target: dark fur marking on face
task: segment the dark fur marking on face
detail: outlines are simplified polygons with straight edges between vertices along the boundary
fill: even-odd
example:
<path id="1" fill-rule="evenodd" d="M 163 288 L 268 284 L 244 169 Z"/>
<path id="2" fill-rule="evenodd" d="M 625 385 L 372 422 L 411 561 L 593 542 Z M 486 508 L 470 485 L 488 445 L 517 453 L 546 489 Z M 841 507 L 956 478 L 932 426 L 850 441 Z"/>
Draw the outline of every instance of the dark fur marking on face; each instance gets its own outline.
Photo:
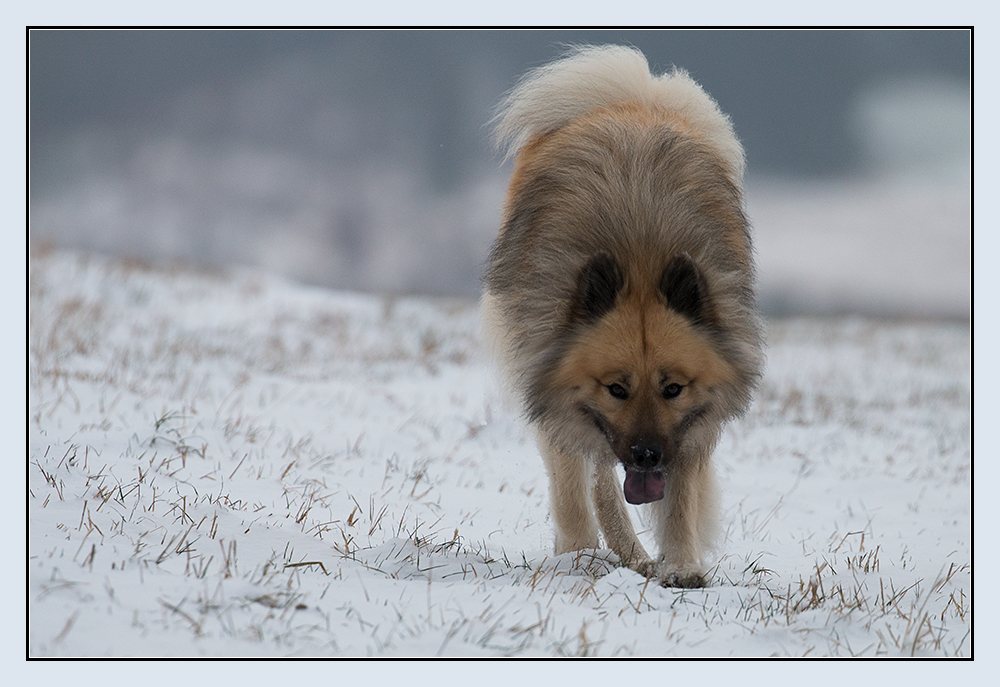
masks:
<path id="1" fill-rule="evenodd" d="M 583 404 L 580 409 L 585 416 L 592 420 L 595 425 L 601 432 L 610 445 L 613 439 L 613 435 L 611 431 L 610 424 L 606 418 L 601 413 Z"/>
<path id="2" fill-rule="evenodd" d="M 691 409 L 665 438 L 667 443 L 664 447 L 662 464 L 665 468 L 675 461 L 682 453 L 682 445 L 687 434 L 697 422 L 708 415 L 709 405 L 705 404 Z"/>
<path id="3" fill-rule="evenodd" d="M 668 263 L 661 276 L 659 287 L 662 294 L 671 308 L 686 316 L 697 324 L 703 323 L 710 319 L 709 315 L 708 292 L 707 286 L 697 266 L 688 254 L 682 253 L 673 257 Z"/>
<path id="4" fill-rule="evenodd" d="M 609 252 L 601 251 L 593 256 L 582 269 L 578 278 L 577 291 L 571 310 L 571 320 L 581 322 L 593 322 L 611 310 L 615 305 L 619 293 L 624 285 L 624 278 L 621 270 L 614 257 Z"/>
<path id="5" fill-rule="evenodd" d="M 675 431 L 678 443 L 682 442 L 684 434 L 693 427 L 696 422 L 706 416 L 710 407 L 707 404 L 696 407 L 691 410 L 682 418 Z"/>

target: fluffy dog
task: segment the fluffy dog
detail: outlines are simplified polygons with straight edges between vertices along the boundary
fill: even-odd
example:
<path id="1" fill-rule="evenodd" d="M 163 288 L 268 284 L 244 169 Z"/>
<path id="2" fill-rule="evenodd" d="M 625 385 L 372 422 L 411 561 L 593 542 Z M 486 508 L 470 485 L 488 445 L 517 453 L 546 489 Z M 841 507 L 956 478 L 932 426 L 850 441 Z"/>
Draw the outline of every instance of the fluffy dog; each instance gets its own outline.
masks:
<path id="1" fill-rule="evenodd" d="M 642 54 L 634 49 L 608 46 L 577 48 L 562 59 L 528 73 L 500 104 L 494 121 L 497 144 L 515 159 L 501 229 L 490 255 L 482 304 L 485 333 L 536 434 L 549 477 L 556 554 L 599 547 L 599 528 L 607 544 L 629 568 L 673 586 L 704 586 L 707 553 L 717 532 L 717 497 L 711 456 L 725 422 L 745 412 L 762 368 L 762 327 L 756 308 L 751 237 L 742 204 L 743 151 L 730 123 L 712 99 L 683 71 L 653 77 Z M 639 542 L 624 502 L 650 505 L 661 557 L 654 562 Z M 615 470 L 624 466 L 623 485 Z"/>

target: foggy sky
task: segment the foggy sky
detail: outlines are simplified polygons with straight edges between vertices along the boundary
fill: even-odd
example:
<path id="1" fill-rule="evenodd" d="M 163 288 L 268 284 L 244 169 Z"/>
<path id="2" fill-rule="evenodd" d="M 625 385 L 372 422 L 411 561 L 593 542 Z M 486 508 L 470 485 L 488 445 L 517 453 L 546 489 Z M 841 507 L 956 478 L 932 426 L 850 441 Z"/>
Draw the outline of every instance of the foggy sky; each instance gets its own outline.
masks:
<path id="1" fill-rule="evenodd" d="M 32 30 L 29 35 L 29 177 L 31 240 L 66 248 L 208 265 L 248 264 L 333 288 L 471 295 L 478 293 L 483 262 L 496 230 L 507 173 L 490 145 L 488 123 L 495 105 L 525 71 L 557 57 L 569 44 L 614 42 L 634 45 L 645 53 L 655 73 L 677 66 L 688 70 L 730 116 L 747 153 L 749 189 L 762 180 L 779 181 L 791 192 L 770 193 L 749 211 L 766 246 L 770 235 L 794 237 L 815 225 L 831 240 L 840 239 L 856 273 L 904 274 L 931 269 L 962 281 L 969 242 L 968 175 L 971 34 L 967 31 L 129 31 Z M 765 300 L 787 311 L 814 271 L 787 241 L 762 257 Z M 922 187 L 888 189 L 894 196 L 882 202 L 867 180 L 918 173 L 952 179 L 932 187 L 932 208 L 914 217 L 910 197 L 928 198 Z M 874 253 L 850 255 L 854 234 L 863 237 L 884 227 L 887 232 Z M 864 306 L 864 288 L 846 284 L 837 311 Z M 919 232 L 923 253 L 910 255 L 893 247 Z M 801 184 L 840 185 L 841 192 L 796 191 Z M 854 217 L 849 226 L 812 221 L 823 217 Z M 822 205 L 802 206 L 801 198 L 823 198 Z M 813 291 L 831 290 L 816 281 Z M 903 302 L 890 293 L 885 303 Z"/>

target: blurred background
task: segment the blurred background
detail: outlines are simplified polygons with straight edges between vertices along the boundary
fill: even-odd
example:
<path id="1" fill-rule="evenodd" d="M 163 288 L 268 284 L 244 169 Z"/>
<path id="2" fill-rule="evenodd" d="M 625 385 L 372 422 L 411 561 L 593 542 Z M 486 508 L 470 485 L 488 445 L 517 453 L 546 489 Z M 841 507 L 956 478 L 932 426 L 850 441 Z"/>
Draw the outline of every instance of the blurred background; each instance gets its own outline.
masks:
<path id="1" fill-rule="evenodd" d="M 246 265 L 280 273 L 302 282 L 341 289 L 475 297 L 498 223 L 508 169 L 493 152 L 486 125 L 497 102 L 526 70 L 557 57 L 567 44 L 620 42 L 641 48 L 656 73 L 675 65 L 687 69 L 731 117 L 748 154 L 747 205 L 755 233 L 762 307 L 771 316 L 856 314 L 879 317 L 967 319 L 971 309 L 970 32 L 963 31 L 122 31 L 32 30 L 29 35 L 29 146 L 30 244 L 201 266 Z"/>

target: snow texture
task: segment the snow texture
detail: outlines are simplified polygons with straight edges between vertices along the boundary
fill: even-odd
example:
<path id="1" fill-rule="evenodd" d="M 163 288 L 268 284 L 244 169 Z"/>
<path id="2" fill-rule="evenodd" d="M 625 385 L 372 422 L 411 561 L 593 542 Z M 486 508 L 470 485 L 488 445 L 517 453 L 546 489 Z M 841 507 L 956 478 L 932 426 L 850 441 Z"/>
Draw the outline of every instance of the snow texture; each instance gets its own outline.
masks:
<path id="1" fill-rule="evenodd" d="M 479 344 L 477 313 L 473 302 L 354 295 L 304 287 L 258 273 L 183 271 L 67 253 L 33 255 L 29 276 L 27 653 L 34 657 L 228 656 L 527 657 L 580 656 L 968 656 L 972 654 L 971 377 L 970 330 L 965 324 L 848 319 L 771 322 L 766 376 L 748 417 L 727 427 L 716 455 L 723 495 L 724 536 L 706 590 L 669 590 L 618 566 L 608 549 L 554 557 L 543 466 L 519 416 L 500 399 Z"/>

